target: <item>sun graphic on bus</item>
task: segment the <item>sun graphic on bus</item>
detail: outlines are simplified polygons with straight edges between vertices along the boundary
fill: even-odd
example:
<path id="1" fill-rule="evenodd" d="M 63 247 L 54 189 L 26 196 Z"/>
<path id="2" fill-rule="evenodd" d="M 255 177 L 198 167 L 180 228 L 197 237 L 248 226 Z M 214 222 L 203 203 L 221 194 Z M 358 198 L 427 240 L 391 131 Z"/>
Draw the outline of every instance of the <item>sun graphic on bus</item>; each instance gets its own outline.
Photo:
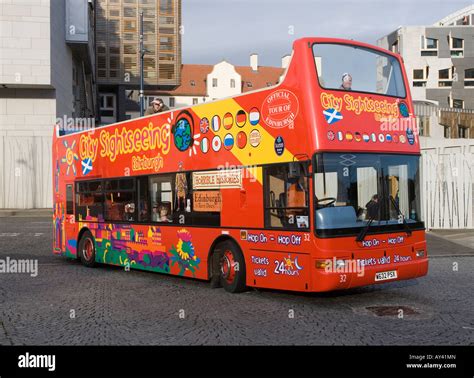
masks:
<path id="1" fill-rule="evenodd" d="M 73 151 L 76 143 L 76 141 L 73 142 L 71 146 L 69 146 L 67 141 L 63 141 L 65 142 L 63 143 L 66 148 L 66 152 L 65 157 L 61 158 L 61 162 L 66 164 L 67 166 L 66 174 L 68 177 L 71 166 L 74 176 L 76 176 L 76 169 L 74 163 L 75 160 L 76 162 L 79 158 L 77 154 Z"/>

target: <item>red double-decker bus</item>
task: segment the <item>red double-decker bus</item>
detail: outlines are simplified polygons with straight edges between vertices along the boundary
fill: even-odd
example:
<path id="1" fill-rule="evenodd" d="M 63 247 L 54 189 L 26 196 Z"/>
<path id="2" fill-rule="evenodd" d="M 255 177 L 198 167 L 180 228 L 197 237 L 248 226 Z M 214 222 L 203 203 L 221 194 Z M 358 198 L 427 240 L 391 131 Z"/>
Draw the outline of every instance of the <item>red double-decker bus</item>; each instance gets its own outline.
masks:
<path id="1" fill-rule="evenodd" d="M 222 285 L 228 292 L 238 292 L 250 287 L 320 292 L 413 278 L 427 275 L 428 265 L 424 226 L 421 220 L 420 199 L 419 143 L 407 79 L 400 56 L 368 44 L 339 39 L 305 38 L 295 41 L 290 63 L 279 85 L 236 96 L 63 136 L 56 130 L 53 143 L 54 253 L 81 260 L 88 267 L 102 263 L 211 281 L 214 286 Z"/>

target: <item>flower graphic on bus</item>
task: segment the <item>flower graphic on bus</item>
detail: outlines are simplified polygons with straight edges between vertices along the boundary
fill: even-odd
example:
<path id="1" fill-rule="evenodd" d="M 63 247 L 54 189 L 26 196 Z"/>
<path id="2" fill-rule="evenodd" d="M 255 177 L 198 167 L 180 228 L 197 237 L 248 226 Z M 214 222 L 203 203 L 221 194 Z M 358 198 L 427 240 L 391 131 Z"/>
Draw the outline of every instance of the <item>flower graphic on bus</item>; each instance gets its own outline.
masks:
<path id="1" fill-rule="evenodd" d="M 184 275 L 187 270 L 191 271 L 194 277 L 196 269 L 199 269 L 200 259 L 195 255 L 195 251 L 192 242 L 192 236 L 190 232 L 185 229 L 182 229 L 177 232 L 178 238 L 178 242 L 176 246 L 172 246 L 171 251 L 171 260 L 172 266 L 177 264 L 180 268 L 179 275 Z"/>
<path id="2" fill-rule="evenodd" d="M 76 169 L 74 163 L 75 161 L 79 160 L 79 158 L 77 154 L 73 151 L 75 147 L 76 141 L 73 142 L 71 146 L 69 146 L 67 141 L 62 142 L 66 148 L 66 152 L 65 157 L 62 158 L 61 162 L 67 164 L 66 176 L 68 176 L 71 168 L 72 166 L 72 170 L 75 177 L 76 175 Z"/>

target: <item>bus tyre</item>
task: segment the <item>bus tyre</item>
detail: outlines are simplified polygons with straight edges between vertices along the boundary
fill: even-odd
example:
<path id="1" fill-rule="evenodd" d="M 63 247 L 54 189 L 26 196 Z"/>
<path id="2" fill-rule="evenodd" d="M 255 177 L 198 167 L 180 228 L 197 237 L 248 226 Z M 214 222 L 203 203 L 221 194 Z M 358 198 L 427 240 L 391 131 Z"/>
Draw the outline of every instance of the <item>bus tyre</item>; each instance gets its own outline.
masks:
<path id="1" fill-rule="evenodd" d="M 240 249 L 236 244 L 230 241 L 225 241 L 219 244 L 218 249 L 220 252 L 220 280 L 221 284 L 227 292 L 234 293 L 242 292 L 246 290 L 246 271 L 244 258 Z"/>
<path id="2" fill-rule="evenodd" d="M 95 246 L 95 242 L 93 237 L 90 231 L 85 231 L 81 238 L 79 242 L 78 249 L 80 255 L 80 259 L 83 265 L 89 267 L 93 267 L 96 265 L 95 258 L 96 252 Z"/>

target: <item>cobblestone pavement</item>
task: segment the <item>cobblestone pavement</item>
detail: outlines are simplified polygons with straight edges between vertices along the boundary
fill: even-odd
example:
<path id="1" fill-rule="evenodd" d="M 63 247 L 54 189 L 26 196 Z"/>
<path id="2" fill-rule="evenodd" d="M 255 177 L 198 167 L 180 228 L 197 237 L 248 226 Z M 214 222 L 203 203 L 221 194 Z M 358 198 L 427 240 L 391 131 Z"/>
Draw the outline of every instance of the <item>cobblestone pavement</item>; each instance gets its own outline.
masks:
<path id="1" fill-rule="evenodd" d="M 262 344 L 385 345 L 440 344 L 445 345 L 474 344 L 474 256 L 441 256 L 431 259 L 429 275 L 420 279 L 360 288 L 344 292 L 317 294 L 306 294 L 264 290 L 253 290 L 233 296 L 222 289 L 211 289 L 208 283 L 164 275 L 136 271 L 126 272 L 116 267 L 85 268 L 78 262 L 51 255 L 52 221 L 44 218 L 12 218 L 0 218 L 0 257 L 38 259 L 39 265 L 37 278 L 24 274 L 0 274 L 0 344 L 5 345 L 79 345 L 129 345 Z M 417 313 L 412 315 L 406 310 L 402 319 L 395 316 L 377 316 L 366 307 L 385 306 L 409 306 Z M 429 238 L 429 250 L 433 252 L 452 248 L 445 239 L 439 248 L 437 238 Z"/>

